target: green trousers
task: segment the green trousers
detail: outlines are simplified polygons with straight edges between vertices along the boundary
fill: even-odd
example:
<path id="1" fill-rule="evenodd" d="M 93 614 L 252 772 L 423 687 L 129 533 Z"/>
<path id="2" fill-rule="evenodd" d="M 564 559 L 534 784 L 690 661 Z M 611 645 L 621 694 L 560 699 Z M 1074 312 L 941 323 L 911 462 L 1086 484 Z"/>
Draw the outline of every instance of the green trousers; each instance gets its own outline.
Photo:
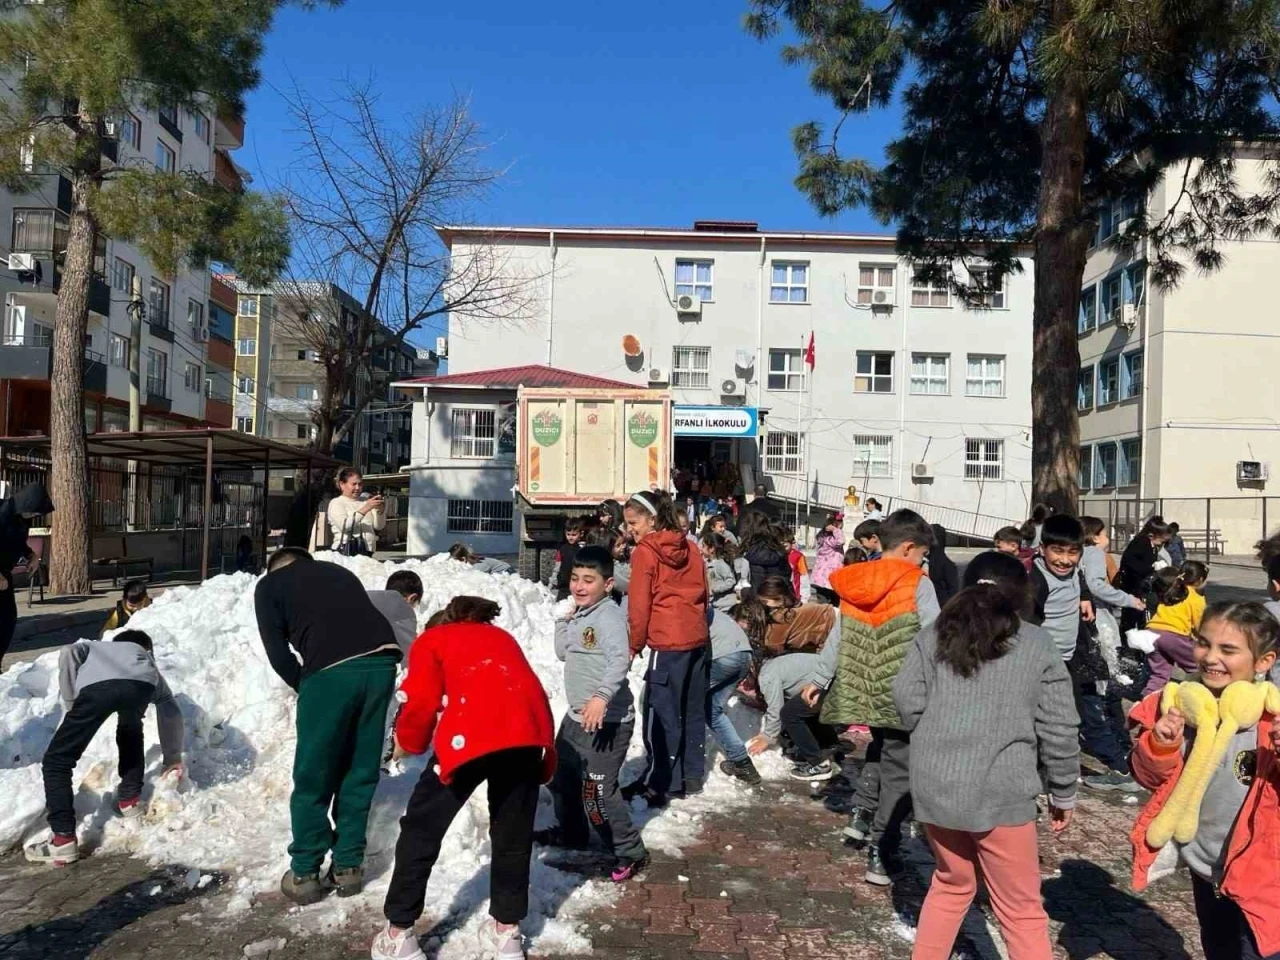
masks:
<path id="1" fill-rule="evenodd" d="M 296 720 L 297 736 L 291 803 L 292 842 L 289 851 L 295 876 L 317 875 L 327 852 L 332 851 L 333 869 L 349 869 L 363 865 L 368 815 L 379 780 L 388 709 L 392 697 L 397 658 L 377 653 L 338 664 L 305 678 L 299 688 Z"/>

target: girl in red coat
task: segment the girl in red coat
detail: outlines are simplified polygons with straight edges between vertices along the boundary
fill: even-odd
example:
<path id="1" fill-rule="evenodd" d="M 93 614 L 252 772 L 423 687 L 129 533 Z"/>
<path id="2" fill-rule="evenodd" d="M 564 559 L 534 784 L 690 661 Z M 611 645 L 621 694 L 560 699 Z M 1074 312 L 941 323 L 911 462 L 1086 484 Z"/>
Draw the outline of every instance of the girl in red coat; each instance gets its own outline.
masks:
<path id="1" fill-rule="evenodd" d="M 525 956 L 518 924 L 527 913 L 532 837 L 540 784 L 549 782 L 556 766 L 552 715 L 545 692 L 513 636 L 490 623 L 501 612 L 497 604 L 479 597 L 459 596 L 450 601 L 438 626 L 428 628 L 411 647 L 408 674 L 400 689 L 401 709 L 395 724 L 396 751 L 415 755 L 434 749 L 432 764 L 422 773 L 401 820 L 394 870 L 383 910 L 389 923 L 373 942 L 372 960 L 420 960 L 425 957 L 411 929 L 423 912 L 427 884 L 449 825 L 482 781 L 488 783 L 491 849 L 491 917 L 480 929 L 481 946 L 486 960 L 520 960 Z"/>
<path id="2" fill-rule="evenodd" d="M 633 495 L 624 506 L 624 520 L 635 542 L 628 593 L 628 615 L 632 656 L 650 647 L 643 706 L 644 736 L 648 763 L 645 775 L 622 791 L 628 797 L 644 794 L 649 807 L 664 806 L 669 794 L 691 794 L 701 791 L 705 774 L 705 707 L 709 676 L 708 588 L 702 555 L 681 532 L 671 499 L 646 491 Z"/>

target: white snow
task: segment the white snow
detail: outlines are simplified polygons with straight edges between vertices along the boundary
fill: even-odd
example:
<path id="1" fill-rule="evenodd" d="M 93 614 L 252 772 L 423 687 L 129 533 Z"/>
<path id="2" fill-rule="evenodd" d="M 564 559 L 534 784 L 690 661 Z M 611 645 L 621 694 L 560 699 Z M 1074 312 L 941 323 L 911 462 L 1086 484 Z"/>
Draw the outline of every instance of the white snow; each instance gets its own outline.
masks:
<path id="1" fill-rule="evenodd" d="M 269 666 L 256 629 L 250 574 L 216 576 L 197 588 L 171 588 L 129 623 L 152 636 L 158 665 L 180 703 L 186 723 L 185 779 L 158 778 L 160 761 L 154 711 L 147 713 L 147 816 L 130 822 L 109 815 L 117 776 L 113 720 L 105 723 L 75 770 L 81 845 L 187 867 L 200 886 L 211 881 L 205 871 L 226 871 L 229 912 L 252 910 L 256 895 L 275 890 L 287 863 L 295 698 Z M 558 721 L 565 711 L 562 666 L 553 653 L 554 602 L 546 589 L 510 574 L 487 575 L 443 555 L 400 565 L 324 554 L 323 558 L 352 569 L 369 589 L 381 589 L 390 573 L 403 566 L 420 574 L 426 592 L 417 614 L 420 624 L 459 593 L 486 596 L 502 605 L 498 625 L 514 634 L 543 683 Z M 40 759 L 62 716 L 57 689 L 57 652 L 0 673 L 0 852 L 12 848 L 44 830 Z M 440 960 L 473 956 L 488 897 L 488 817 L 482 789 L 455 820 L 432 876 L 420 933 L 448 918 Z M 380 916 L 401 815 L 424 761 L 407 760 L 400 775 L 383 777 L 369 819 L 365 893 L 292 911 L 291 928 L 300 935 L 334 929 L 354 916 Z M 527 931 L 540 951 L 582 951 L 590 945 L 577 929 L 584 911 L 615 896 L 612 885 L 551 868 L 535 853 Z M 704 793 L 654 813 L 633 810 L 649 849 L 674 853 L 695 838 L 702 815 L 747 803 L 752 791 L 717 770 L 714 750 Z M 765 778 L 782 779 L 788 766 L 776 750 L 755 759 Z M 638 726 L 622 782 L 637 774 L 643 752 Z M 759 716 L 744 708 L 731 709 L 744 736 L 754 731 Z M 645 658 L 637 658 L 631 677 L 638 696 Z M 552 821 L 550 797 L 544 792 L 539 825 Z"/>

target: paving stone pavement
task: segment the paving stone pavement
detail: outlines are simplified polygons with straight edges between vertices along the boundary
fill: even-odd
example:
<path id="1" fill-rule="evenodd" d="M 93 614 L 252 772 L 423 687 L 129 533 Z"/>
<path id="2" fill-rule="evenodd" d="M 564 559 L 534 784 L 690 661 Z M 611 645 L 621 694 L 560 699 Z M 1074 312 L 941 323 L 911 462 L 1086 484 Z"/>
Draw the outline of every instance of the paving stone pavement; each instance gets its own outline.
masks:
<path id="1" fill-rule="evenodd" d="M 751 806 L 706 818 L 698 840 L 678 857 L 657 856 L 642 880 L 627 885 L 616 903 L 584 918 L 595 960 L 908 960 L 911 934 L 928 882 L 931 860 L 923 842 L 908 841 L 908 871 L 889 891 L 863 882 L 864 854 L 845 845 L 841 836 L 851 785 L 840 778 L 814 792 L 804 785 L 764 785 Z M 73 868 L 56 870 L 33 867 L 12 856 L 0 860 L 0 960 L 99 960 L 232 960 L 250 946 L 269 960 L 348 960 L 365 957 L 378 917 L 361 917 L 327 936 L 297 937 L 287 926 L 288 907 L 278 895 L 262 897 L 249 912 L 225 919 L 225 876 L 202 887 L 193 885 L 198 875 L 179 865 L 156 868 L 126 857 L 89 857 Z M 1202 960 L 1186 875 L 1165 879 L 1139 897 L 1129 891 L 1128 831 L 1139 807 L 1116 798 L 1085 795 L 1071 829 L 1059 839 L 1042 833 L 1042 872 L 1057 959 Z M 957 944 L 956 955 L 981 960 L 1000 958 L 997 931 L 984 906 L 974 908 Z M 556 954 L 534 954 L 541 960 L 569 960 Z"/>

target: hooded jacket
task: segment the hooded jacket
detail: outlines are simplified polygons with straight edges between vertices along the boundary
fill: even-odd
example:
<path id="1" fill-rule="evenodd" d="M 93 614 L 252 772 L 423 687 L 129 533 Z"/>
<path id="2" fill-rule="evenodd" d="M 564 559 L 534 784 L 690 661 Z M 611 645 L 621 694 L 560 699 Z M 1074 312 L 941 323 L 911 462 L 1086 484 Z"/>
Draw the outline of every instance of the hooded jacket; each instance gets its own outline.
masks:
<path id="1" fill-rule="evenodd" d="M 774 546 L 763 543 L 748 546 L 744 555 L 749 564 L 749 579 L 752 590 L 758 590 L 767 576 L 778 576 L 790 583 L 792 578 L 792 571 L 787 552 L 779 546 Z"/>
<path id="2" fill-rule="evenodd" d="M 696 649 L 707 644 L 709 635 L 706 615 L 709 597 L 705 566 L 684 535 L 678 531 L 656 531 L 643 538 L 632 553 L 628 613 L 631 653 L 637 656 L 647 645 L 656 651 L 684 651 Z"/>
<path id="3" fill-rule="evenodd" d="M 22 514 L 45 515 L 54 511 L 54 507 L 43 484 L 39 482 L 31 482 L 16 492 L 14 496 L 0 504 L 0 572 L 7 576 L 30 552 L 26 542 L 32 522 Z"/>

